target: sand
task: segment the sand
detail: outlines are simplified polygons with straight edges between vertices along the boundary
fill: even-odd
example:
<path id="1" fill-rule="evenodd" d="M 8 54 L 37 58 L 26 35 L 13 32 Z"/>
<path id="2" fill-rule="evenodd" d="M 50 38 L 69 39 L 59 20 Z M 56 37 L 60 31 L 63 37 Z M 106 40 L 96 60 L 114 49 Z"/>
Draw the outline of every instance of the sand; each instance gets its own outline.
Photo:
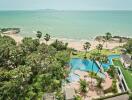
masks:
<path id="1" fill-rule="evenodd" d="M 83 45 L 86 41 L 87 40 L 82 40 L 78 41 L 69 39 L 65 39 L 61 38 L 62 39 L 57 39 L 64 42 L 65 44 L 67 42 L 68 43 L 68 47 L 69 47 L 73 48 L 79 51 L 84 51 L 83 46 Z M 106 48 L 106 43 L 103 43 L 102 41 L 102 43 L 94 40 L 92 41 L 87 41 L 91 43 L 90 51 L 91 50 L 96 48 L 96 47 L 99 43 L 104 45 L 103 48 L 106 49 L 112 49 L 120 45 L 118 42 L 109 42 L 108 41 L 107 46 Z M 23 38 L 23 37 L 18 34 L 4 34 L 4 35 L 12 37 L 17 43 L 20 43 Z M 56 38 L 52 38 L 48 43 L 49 44 L 53 42 Z M 46 42 L 42 39 L 41 38 L 41 43 L 44 42 Z M 123 43 L 122 44 L 123 46 Z"/>
<path id="2" fill-rule="evenodd" d="M 21 40 L 24 38 L 17 34 L 5 34 L 3 35 L 9 36 L 14 39 L 17 43 L 21 43 Z"/>

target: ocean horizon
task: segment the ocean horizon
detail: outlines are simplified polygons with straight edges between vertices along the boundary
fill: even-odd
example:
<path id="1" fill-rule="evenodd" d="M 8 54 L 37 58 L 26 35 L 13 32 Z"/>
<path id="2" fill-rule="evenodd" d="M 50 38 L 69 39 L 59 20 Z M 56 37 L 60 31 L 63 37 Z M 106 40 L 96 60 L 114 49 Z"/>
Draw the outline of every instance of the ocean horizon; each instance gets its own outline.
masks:
<path id="1" fill-rule="evenodd" d="M 28 36 L 35 37 L 35 31 L 39 31 L 38 30 L 45 34 L 46 33 L 50 34 L 53 38 L 76 39 L 74 40 L 91 40 L 95 38 L 96 36 L 105 35 L 106 32 L 109 32 L 113 34 L 111 35 L 123 36 L 128 37 L 132 37 L 132 28 L 131 30 L 132 22 L 132 11 L 67 11 L 47 10 L 37 10 L 35 11 L 0 11 L 0 28 L 20 28 L 21 30 L 20 35 L 23 36 Z"/>

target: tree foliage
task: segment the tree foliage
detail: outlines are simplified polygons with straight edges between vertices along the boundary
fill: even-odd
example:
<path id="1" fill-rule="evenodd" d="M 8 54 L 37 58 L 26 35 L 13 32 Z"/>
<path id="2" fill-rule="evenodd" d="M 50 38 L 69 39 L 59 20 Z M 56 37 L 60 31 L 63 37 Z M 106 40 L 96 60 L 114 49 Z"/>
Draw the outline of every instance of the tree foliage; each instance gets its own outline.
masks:
<path id="1" fill-rule="evenodd" d="M 64 65 L 68 62 L 70 57 L 69 50 L 67 50 L 67 46 L 64 43 L 55 41 L 52 45 L 47 45 L 43 43 L 41 45 L 38 39 L 33 39 L 29 37 L 23 38 L 22 43 L 17 45 L 15 41 L 11 38 L 6 36 L 0 36 L 0 100 L 36 100 L 41 99 L 45 92 L 55 92 L 59 90 L 60 90 L 62 81 L 65 77 L 64 77 L 67 73 L 66 68 L 65 70 Z"/>
<path id="2" fill-rule="evenodd" d="M 46 42 L 46 45 L 47 43 L 50 39 L 50 35 L 48 34 L 47 33 L 44 37 L 44 38 Z"/>
<path id="3" fill-rule="evenodd" d="M 115 66 L 111 65 L 107 72 L 108 72 L 108 73 L 113 79 L 116 78 L 116 70 Z"/>
<path id="4" fill-rule="evenodd" d="M 55 48 L 56 48 L 57 51 L 66 50 L 68 45 L 68 43 L 63 43 L 62 41 L 56 40 L 50 45 L 53 46 Z"/>
<path id="5" fill-rule="evenodd" d="M 86 59 L 87 52 L 90 48 L 91 46 L 92 45 L 88 42 L 85 42 L 83 46 L 83 47 L 85 51 L 85 57 Z"/>
<path id="6" fill-rule="evenodd" d="M 103 45 L 102 44 L 98 44 L 96 47 L 99 53 L 100 51 L 101 53 L 102 48 L 103 50 Z"/>
<path id="7" fill-rule="evenodd" d="M 37 32 L 36 36 L 39 40 L 42 36 L 42 32 L 38 31 Z"/>
<path id="8" fill-rule="evenodd" d="M 125 47 L 127 52 L 131 54 L 132 54 L 132 39 L 128 40 L 128 42 L 123 46 Z"/>
<path id="9" fill-rule="evenodd" d="M 88 84 L 86 81 L 87 80 L 81 80 L 79 81 L 80 83 L 80 91 L 84 94 L 88 93 L 87 92 Z"/>
<path id="10" fill-rule="evenodd" d="M 112 38 L 112 34 L 108 32 L 104 34 L 107 36 L 105 36 L 106 44 L 106 48 L 107 46 L 107 42 Z"/>

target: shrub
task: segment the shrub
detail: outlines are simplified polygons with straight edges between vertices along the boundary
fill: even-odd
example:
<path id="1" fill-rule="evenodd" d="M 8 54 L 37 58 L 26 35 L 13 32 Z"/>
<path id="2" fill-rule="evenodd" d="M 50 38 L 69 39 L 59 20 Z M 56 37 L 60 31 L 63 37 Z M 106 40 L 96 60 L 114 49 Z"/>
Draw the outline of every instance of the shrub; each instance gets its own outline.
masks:
<path id="1" fill-rule="evenodd" d="M 117 93 L 118 92 L 116 82 L 117 82 L 115 78 L 112 82 L 112 91 L 113 93 Z"/>
<path id="2" fill-rule="evenodd" d="M 132 93 L 130 93 L 129 96 L 129 100 L 132 100 Z"/>

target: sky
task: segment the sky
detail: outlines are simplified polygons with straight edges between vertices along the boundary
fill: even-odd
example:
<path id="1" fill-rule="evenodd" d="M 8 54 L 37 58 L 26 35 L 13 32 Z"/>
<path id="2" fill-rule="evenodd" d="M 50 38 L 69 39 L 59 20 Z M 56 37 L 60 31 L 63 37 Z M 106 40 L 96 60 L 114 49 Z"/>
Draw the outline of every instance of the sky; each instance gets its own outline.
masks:
<path id="1" fill-rule="evenodd" d="M 132 10 L 132 0 L 0 0 L 0 10 L 33 10 L 44 9 L 48 9 L 65 10 Z"/>

